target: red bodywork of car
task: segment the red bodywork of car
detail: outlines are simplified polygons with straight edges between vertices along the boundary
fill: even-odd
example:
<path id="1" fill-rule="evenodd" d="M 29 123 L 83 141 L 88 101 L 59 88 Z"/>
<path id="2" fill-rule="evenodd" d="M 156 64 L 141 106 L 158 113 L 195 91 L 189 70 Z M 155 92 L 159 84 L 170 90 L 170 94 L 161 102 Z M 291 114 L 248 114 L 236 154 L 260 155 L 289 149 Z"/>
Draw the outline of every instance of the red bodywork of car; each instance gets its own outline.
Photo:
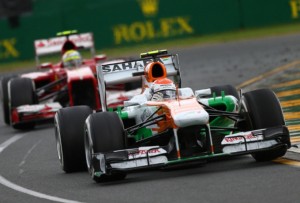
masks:
<path id="1" fill-rule="evenodd" d="M 92 33 L 84 33 L 86 34 L 77 35 L 64 38 L 59 37 L 55 38 L 39 40 L 35 41 L 37 67 L 38 71 L 26 73 L 20 75 L 21 78 L 29 78 L 35 83 L 35 90 L 38 100 L 37 104 L 19 106 L 17 107 L 11 107 L 10 112 L 11 124 L 15 124 L 49 119 L 54 117 L 57 110 L 62 107 L 81 105 L 87 105 L 96 110 L 101 110 L 100 97 L 99 98 L 98 83 L 96 69 L 97 63 L 103 63 L 106 59 L 106 55 L 94 55 L 94 45 Z M 62 54 L 71 47 L 71 49 L 77 49 L 83 45 L 84 48 L 91 48 L 92 58 L 83 60 L 81 66 L 77 67 L 64 67 L 62 62 L 54 64 L 50 63 L 45 63 L 39 64 L 39 57 L 46 54 L 59 52 Z M 125 91 L 124 86 L 112 86 L 110 90 L 121 90 L 120 97 L 109 106 L 115 108 L 129 97 L 123 97 L 122 91 Z M 50 103 L 60 103 L 60 107 L 55 106 L 52 109 Z M 69 40 L 74 38 L 74 41 Z M 30 109 L 28 112 L 26 108 Z"/>
<path id="2" fill-rule="evenodd" d="M 96 110 L 100 108 L 100 104 L 97 87 L 98 83 L 96 77 L 95 78 L 96 72 L 96 61 L 92 59 L 84 60 L 84 61 L 81 67 L 75 68 L 64 68 L 61 63 L 55 64 L 54 65 L 50 64 L 47 66 L 47 70 L 22 74 L 21 77 L 29 78 L 33 80 L 37 89 L 43 86 L 54 82 L 59 80 L 63 80 L 63 81 L 54 86 L 48 91 L 39 96 L 40 100 L 46 97 L 50 94 L 62 90 L 60 89 L 67 85 L 69 97 L 69 105 L 72 106 L 74 105 L 72 94 L 72 84 L 75 82 L 85 80 L 91 80 L 94 88 L 96 106 L 94 107 Z M 42 68 L 42 70 L 44 69 L 46 68 Z"/>

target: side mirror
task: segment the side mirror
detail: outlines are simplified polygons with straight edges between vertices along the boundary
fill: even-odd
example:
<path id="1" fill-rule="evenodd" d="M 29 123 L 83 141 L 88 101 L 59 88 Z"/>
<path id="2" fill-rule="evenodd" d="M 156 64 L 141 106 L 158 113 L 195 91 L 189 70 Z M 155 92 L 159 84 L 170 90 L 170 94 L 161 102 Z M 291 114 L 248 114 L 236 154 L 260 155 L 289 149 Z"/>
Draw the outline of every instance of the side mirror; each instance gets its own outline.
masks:
<path id="1" fill-rule="evenodd" d="M 180 100 L 181 99 L 186 99 L 193 98 L 195 96 L 193 90 L 191 88 L 187 87 L 185 88 L 179 88 L 178 91 Z"/>
<path id="2" fill-rule="evenodd" d="M 106 60 L 107 58 L 106 54 L 102 54 L 100 55 L 96 55 L 94 58 L 95 62 L 98 63 L 100 61 Z"/>
<path id="3" fill-rule="evenodd" d="M 196 97 L 199 98 L 211 95 L 212 93 L 210 88 L 206 89 L 197 90 L 195 91 Z"/>
<path id="4" fill-rule="evenodd" d="M 40 69 L 49 69 L 53 67 L 53 64 L 49 62 L 45 63 L 43 63 L 37 67 Z"/>
<path id="5" fill-rule="evenodd" d="M 125 107 L 135 105 L 140 105 L 147 102 L 148 101 L 146 96 L 143 94 L 139 94 L 141 95 L 137 95 L 133 97 L 129 100 L 128 101 L 124 101 L 124 105 Z"/>

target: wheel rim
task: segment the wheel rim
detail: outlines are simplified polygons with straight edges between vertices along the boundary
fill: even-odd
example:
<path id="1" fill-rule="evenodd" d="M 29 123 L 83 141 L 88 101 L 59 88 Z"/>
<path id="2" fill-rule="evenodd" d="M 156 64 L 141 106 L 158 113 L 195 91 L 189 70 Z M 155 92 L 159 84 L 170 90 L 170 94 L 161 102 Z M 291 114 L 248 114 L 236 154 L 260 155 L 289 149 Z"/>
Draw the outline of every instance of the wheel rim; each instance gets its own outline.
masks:
<path id="1" fill-rule="evenodd" d="M 55 126 L 55 130 L 56 146 L 58 158 L 60 162 L 62 168 L 64 168 L 63 152 L 62 147 L 61 138 L 59 126 L 58 121 L 57 115 L 56 113 L 54 125 Z"/>
<path id="2" fill-rule="evenodd" d="M 87 167 L 89 172 L 92 177 L 93 177 L 94 173 L 93 175 L 93 169 L 94 171 L 92 164 L 92 155 L 94 151 L 93 152 L 93 148 L 89 134 L 89 132 L 88 128 L 85 128 L 84 144 L 85 148 L 85 154 Z"/>

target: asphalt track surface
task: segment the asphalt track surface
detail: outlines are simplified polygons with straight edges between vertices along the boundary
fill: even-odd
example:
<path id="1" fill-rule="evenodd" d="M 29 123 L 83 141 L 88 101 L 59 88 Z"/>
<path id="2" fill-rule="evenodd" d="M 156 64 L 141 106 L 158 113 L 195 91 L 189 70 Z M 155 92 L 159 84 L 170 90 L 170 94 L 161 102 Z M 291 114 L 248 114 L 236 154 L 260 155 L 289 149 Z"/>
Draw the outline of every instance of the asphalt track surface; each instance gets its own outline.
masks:
<path id="1" fill-rule="evenodd" d="M 26 203 L 51 202 L 122 202 L 126 203 L 139 202 L 199 202 L 203 203 L 236 202 L 248 203 L 257 202 L 299 202 L 300 196 L 300 168 L 296 164 L 288 165 L 275 162 L 257 163 L 249 156 L 234 157 L 188 167 L 166 171 L 162 170 L 149 171 L 129 174 L 126 180 L 116 182 L 101 184 L 94 183 L 86 172 L 70 174 L 64 174 L 60 168 L 56 152 L 53 124 L 38 126 L 35 130 L 27 132 L 20 132 L 4 125 L 1 116 L 0 125 L 0 202 L 9 203 L 22 202 Z M 237 86 L 251 79 L 270 71 L 284 66 L 300 59 L 300 35 L 289 35 L 291 36 L 269 38 L 200 46 L 170 50 L 174 53 L 179 53 L 182 70 L 183 86 L 191 86 L 194 90 L 222 84 L 231 84 Z M 277 80 L 273 80 L 272 84 L 264 83 L 272 86 Z"/>

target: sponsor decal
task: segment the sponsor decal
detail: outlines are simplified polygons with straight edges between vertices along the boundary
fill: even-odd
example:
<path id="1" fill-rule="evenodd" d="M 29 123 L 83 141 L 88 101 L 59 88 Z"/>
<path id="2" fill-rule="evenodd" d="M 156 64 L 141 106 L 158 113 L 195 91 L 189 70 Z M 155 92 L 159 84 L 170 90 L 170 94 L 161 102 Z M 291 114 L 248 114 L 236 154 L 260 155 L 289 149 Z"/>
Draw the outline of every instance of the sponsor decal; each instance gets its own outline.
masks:
<path id="1" fill-rule="evenodd" d="M 158 7 L 159 3 L 159 0 L 137 0 L 137 2 L 138 2 L 142 12 L 146 17 L 151 17 L 155 16 L 158 12 L 159 6 Z"/>
<path id="2" fill-rule="evenodd" d="M 128 62 L 115 64 L 102 65 L 102 70 L 104 73 L 115 72 L 123 71 L 125 70 L 138 69 L 140 66 L 143 67 L 145 66 L 143 61 L 136 61 L 132 62 Z"/>
<path id="3" fill-rule="evenodd" d="M 139 150 L 136 152 L 128 154 L 132 156 L 137 155 L 142 155 L 147 154 L 148 151 L 148 154 L 153 154 L 151 155 L 155 154 L 159 154 L 160 153 L 160 149 L 156 148 L 158 149 L 152 149 L 148 150 L 144 149 Z"/>
<path id="4" fill-rule="evenodd" d="M 143 21 L 136 21 L 126 24 L 120 24 L 113 26 L 112 31 L 113 29 L 114 42 L 117 46 L 125 43 L 136 43 L 148 40 L 151 40 L 167 38 L 185 35 L 194 34 L 194 29 L 190 23 L 190 16 L 176 16 L 161 18 L 156 17 L 159 11 L 159 0 L 136 0 L 137 3 L 144 16 L 147 20 Z"/>
<path id="5" fill-rule="evenodd" d="M 130 24 L 121 24 L 113 26 L 114 44 L 119 45 L 125 43 L 139 42 L 147 40 L 166 38 L 190 34 L 194 34 L 194 30 L 190 23 L 190 17 L 178 16 L 177 17 L 163 18 L 157 20 L 137 21 Z"/>
<path id="6" fill-rule="evenodd" d="M 247 142 L 254 141 L 263 140 L 263 136 L 261 131 L 257 132 L 247 132 L 234 134 L 226 136 L 222 141 L 222 144 L 233 144 L 242 143 L 246 140 Z"/>
<path id="7" fill-rule="evenodd" d="M 242 140 L 244 140 L 244 138 L 247 140 L 257 138 L 251 133 L 247 135 L 243 135 L 243 137 L 238 136 L 240 137 L 226 137 L 224 138 L 226 142 L 232 142 Z"/>
<path id="8" fill-rule="evenodd" d="M 46 39 L 35 40 L 34 44 L 36 53 L 37 55 L 44 54 L 53 53 L 61 51 L 61 49 L 67 38 L 64 36 L 62 37 L 58 37 Z M 86 48 L 89 48 L 94 46 L 93 43 L 93 37 L 91 33 L 82 33 L 84 34 L 73 35 L 69 36 L 69 40 L 75 43 L 77 47 L 78 46 L 82 46 Z"/>
<path id="9" fill-rule="evenodd" d="M 66 37 L 57 37 L 55 38 L 54 38 L 38 40 L 35 41 L 35 46 L 36 48 L 47 47 L 55 46 L 60 45 L 64 45 L 62 44 L 66 41 Z M 69 37 L 71 39 L 69 40 L 75 43 L 75 44 L 85 42 L 92 42 L 93 40 L 92 35 L 90 34 L 83 34 L 79 35 L 73 35 Z"/>
<path id="10" fill-rule="evenodd" d="M 0 59 L 17 58 L 21 55 L 20 54 L 18 50 L 17 50 L 15 46 L 16 46 L 17 40 L 16 38 L 10 38 L 8 39 L 4 39 L 0 40 Z"/>
<path id="11" fill-rule="evenodd" d="M 102 69 L 103 73 L 107 73 L 123 71 L 135 69 L 140 71 L 144 71 L 144 67 L 150 62 L 152 62 L 151 58 L 146 60 L 140 60 L 136 61 L 119 63 L 102 65 Z M 159 58 L 158 61 L 162 63 L 165 63 L 170 61 L 171 60 L 172 60 L 170 56 L 169 57 Z"/>
<path id="12" fill-rule="evenodd" d="M 60 37 L 56 38 L 51 38 L 47 40 L 48 39 L 40 40 L 36 40 L 35 43 L 35 47 L 36 49 L 46 47 L 48 47 L 60 45 L 60 46 L 64 44 L 63 43 L 67 40 L 66 39 L 65 37 Z"/>
<path id="13" fill-rule="evenodd" d="M 157 157 L 152 157 L 149 159 L 149 163 L 148 164 L 148 160 L 146 158 L 134 160 L 127 161 L 125 162 L 115 163 L 111 163 L 111 167 L 113 168 L 126 169 L 131 168 L 135 168 L 143 166 L 147 166 L 152 165 L 166 163 L 168 160 L 166 156 L 155 156 Z"/>
<path id="14" fill-rule="evenodd" d="M 291 13 L 292 18 L 296 19 L 299 18 L 300 6 L 300 0 L 290 0 L 289 5 L 290 3 Z"/>
<path id="15" fill-rule="evenodd" d="M 161 148 L 147 147 L 139 147 L 138 149 L 133 151 L 128 154 L 128 158 L 130 159 L 134 159 L 143 157 L 147 157 L 147 155 L 150 156 L 154 156 L 164 154 L 167 152 L 165 150 Z"/>
<path id="16" fill-rule="evenodd" d="M 56 102 L 54 103 L 43 104 L 31 105 L 25 105 L 17 107 L 17 112 L 20 113 L 32 113 L 39 112 L 43 110 L 50 112 L 54 112 L 63 107 L 58 103 Z"/>

